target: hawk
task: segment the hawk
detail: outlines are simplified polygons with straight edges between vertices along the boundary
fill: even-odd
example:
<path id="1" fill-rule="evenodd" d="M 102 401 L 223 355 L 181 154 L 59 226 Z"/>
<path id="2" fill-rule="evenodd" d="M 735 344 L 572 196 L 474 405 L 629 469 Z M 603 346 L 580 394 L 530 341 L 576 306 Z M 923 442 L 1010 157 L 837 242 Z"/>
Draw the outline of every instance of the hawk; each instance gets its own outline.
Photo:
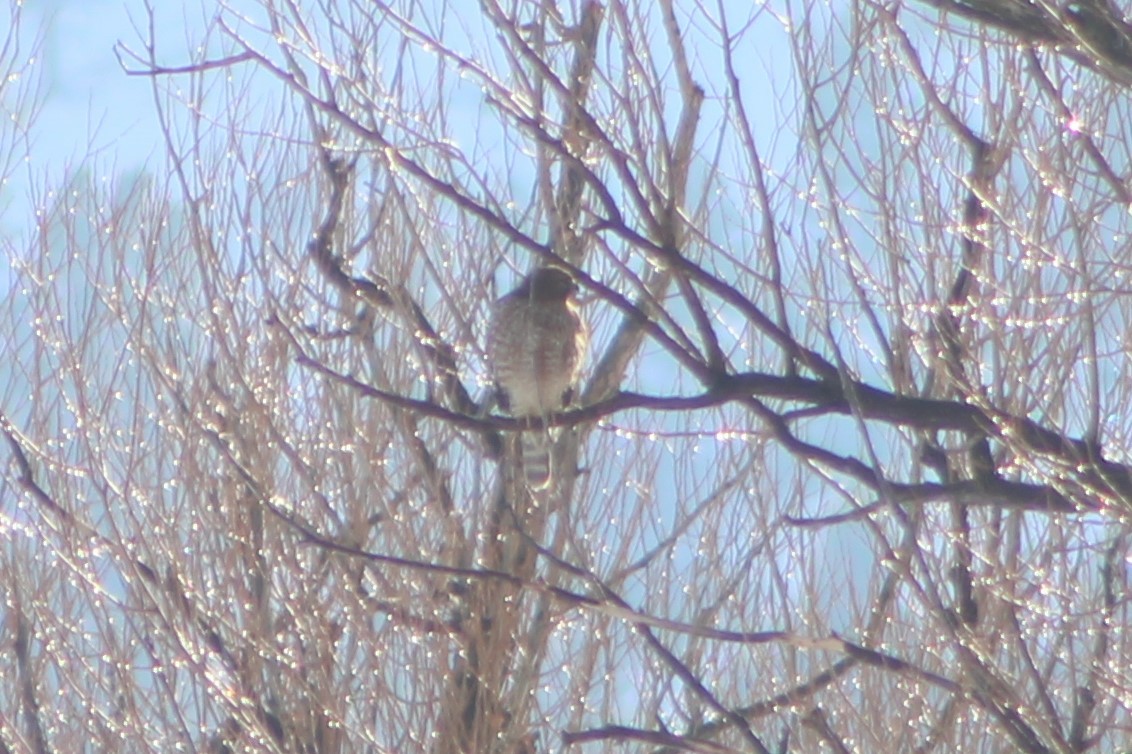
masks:
<path id="1" fill-rule="evenodd" d="M 542 267 L 529 274 L 518 287 L 495 302 L 488 334 L 488 359 L 499 394 L 501 407 L 516 418 L 528 420 L 529 427 L 521 432 L 519 438 L 524 475 L 530 489 L 546 489 L 551 481 L 548 433 L 536 420 L 565 408 L 572 397 L 573 388 L 578 378 L 586 342 L 586 333 L 575 295 L 577 289 L 573 277 L 558 267 Z"/>

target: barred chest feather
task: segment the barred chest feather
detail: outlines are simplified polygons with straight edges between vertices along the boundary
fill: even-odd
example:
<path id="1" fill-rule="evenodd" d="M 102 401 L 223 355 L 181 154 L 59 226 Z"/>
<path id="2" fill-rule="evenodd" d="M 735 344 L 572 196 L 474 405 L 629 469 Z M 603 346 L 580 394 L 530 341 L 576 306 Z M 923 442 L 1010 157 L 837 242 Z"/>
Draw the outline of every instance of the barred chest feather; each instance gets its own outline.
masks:
<path id="1" fill-rule="evenodd" d="M 565 396 L 577 379 L 585 336 L 577 305 L 570 301 L 549 303 L 519 299 L 501 301 L 497 309 L 488 345 L 496 381 L 505 394 L 513 416 L 537 416 L 559 410 L 565 406 Z"/>

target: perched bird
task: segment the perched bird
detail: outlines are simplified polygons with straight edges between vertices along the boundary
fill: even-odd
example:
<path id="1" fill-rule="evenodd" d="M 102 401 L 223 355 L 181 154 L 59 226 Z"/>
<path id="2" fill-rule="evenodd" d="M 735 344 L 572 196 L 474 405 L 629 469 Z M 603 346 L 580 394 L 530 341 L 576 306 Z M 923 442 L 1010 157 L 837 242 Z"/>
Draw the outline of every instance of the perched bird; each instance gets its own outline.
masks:
<path id="1" fill-rule="evenodd" d="M 548 431 L 540 419 L 561 410 L 570 402 L 579 374 L 586 342 L 586 332 L 575 295 L 578 286 L 568 272 L 556 267 L 542 267 L 529 274 L 518 287 L 495 302 L 488 334 L 488 359 L 499 394 L 501 407 L 516 418 L 528 420 L 528 428 L 522 431 L 519 438 L 524 475 L 528 486 L 536 490 L 548 488 L 552 480 Z"/>

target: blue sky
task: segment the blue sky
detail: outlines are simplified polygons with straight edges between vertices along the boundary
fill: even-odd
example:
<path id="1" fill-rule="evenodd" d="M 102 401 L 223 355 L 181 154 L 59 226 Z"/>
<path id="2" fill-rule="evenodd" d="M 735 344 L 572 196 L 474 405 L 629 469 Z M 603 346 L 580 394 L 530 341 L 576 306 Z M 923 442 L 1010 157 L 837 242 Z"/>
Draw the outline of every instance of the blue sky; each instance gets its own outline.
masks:
<path id="1" fill-rule="evenodd" d="M 51 0 L 27 6 L 24 31 L 27 36 L 43 34 L 37 73 L 42 78 L 45 97 L 37 124 L 26 171 L 16 173 L 4 199 L 10 203 L 1 219 L 5 228 L 13 230 L 18 244 L 33 234 L 31 198 L 49 186 L 60 186 L 69 172 L 85 169 L 98 179 L 112 181 L 150 169 L 159 171 L 165 157 L 155 112 L 151 78 L 126 75 L 114 51 L 119 43 L 139 50 L 147 19 L 141 0 Z M 201 3 L 156 1 L 156 32 L 160 63 L 183 66 L 189 53 L 204 36 L 208 20 L 202 16 Z M 784 36 L 770 36 L 764 49 L 750 51 L 758 61 L 746 77 L 758 101 L 776 102 L 765 60 L 781 52 L 771 45 L 785 43 Z M 773 146 L 764 153 L 782 160 L 784 169 L 793 156 L 788 138 L 779 154 Z M 671 383 L 671 375 L 664 373 L 654 391 L 664 393 Z M 776 71 L 778 85 L 786 86 L 788 71 Z M 478 93 L 467 107 L 476 113 Z M 737 248 L 745 244 L 744 238 L 735 238 Z"/>
<path id="2" fill-rule="evenodd" d="M 43 34 L 41 74 L 44 80 L 46 99 L 37 123 L 32 165 L 54 171 L 79 162 L 90 152 L 113 160 L 117 170 L 137 169 L 160 148 L 149 83 L 144 77 L 126 77 L 115 56 L 113 47 L 119 40 L 134 45 L 133 28 L 129 12 L 122 0 L 52 0 L 26 6 L 26 32 Z M 175 29 L 172 16 L 165 16 L 169 32 Z"/>

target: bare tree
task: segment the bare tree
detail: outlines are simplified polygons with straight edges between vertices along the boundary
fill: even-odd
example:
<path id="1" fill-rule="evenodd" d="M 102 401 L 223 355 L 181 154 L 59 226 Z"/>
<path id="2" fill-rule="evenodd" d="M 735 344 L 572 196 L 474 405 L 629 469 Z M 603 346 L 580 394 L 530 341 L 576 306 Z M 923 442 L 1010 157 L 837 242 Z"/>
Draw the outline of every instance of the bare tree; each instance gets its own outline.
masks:
<path id="1" fill-rule="evenodd" d="M 1132 408 L 1129 105 L 1132 29 L 1106 0 L 777 3 L 483 0 L 479 3 L 206 3 L 209 33 L 185 52 L 162 41 L 155 21 L 117 51 L 127 74 L 150 78 L 168 152 L 164 168 L 109 188 L 77 173 L 38 206 L 33 242 L 12 248 L 1 428 L 9 450 L 1 497 L 5 688 L 0 689 L 0 751 L 427 752 L 1111 751 L 1132 744 L 1132 648 L 1128 634 Z M 534 265 L 567 267 L 583 288 L 592 344 L 577 406 L 553 416 L 555 483 L 547 492 L 527 490 L 508 437 L 523 424 L 496 410 L 483 348 L 491 302 Z"/>

